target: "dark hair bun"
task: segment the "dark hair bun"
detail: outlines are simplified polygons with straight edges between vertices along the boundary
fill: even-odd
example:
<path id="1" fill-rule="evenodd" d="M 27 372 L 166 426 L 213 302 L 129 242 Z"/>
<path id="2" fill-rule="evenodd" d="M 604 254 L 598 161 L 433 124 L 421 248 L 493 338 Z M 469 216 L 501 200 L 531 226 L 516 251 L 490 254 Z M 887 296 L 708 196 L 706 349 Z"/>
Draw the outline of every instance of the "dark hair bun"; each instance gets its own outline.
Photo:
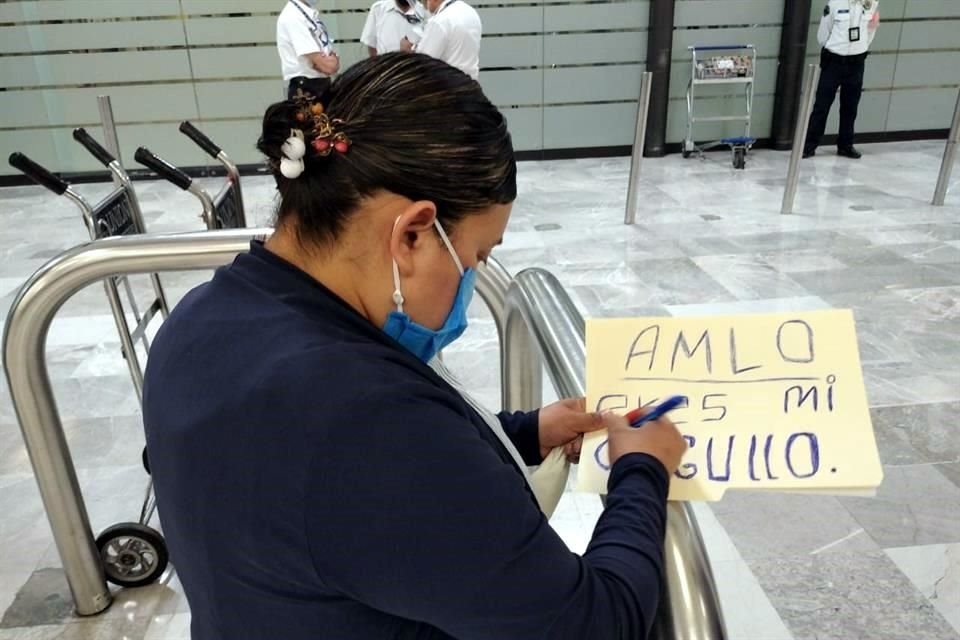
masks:
<path id="1" fill-rule="evenodd" d="M 289 136 L 294 124 L 296 105 L 290 101 L 284 101 L 270 105 L 264 115 L 261 136 L 257 143 L 258 150 L 266 156 L 271 163 L 278 162 L 282 156 L 280 148 Z"/>
<path id="2" fill-rule="evenodd" d="M 441 222 L 451 224 L 466 215 L 496 204 L 511 203 L 516 197 L 516 167 L 511 139 L 503 116 L 484 94 L 479 84 L 459 70 L 443 62 L 421 54 L 392 53 L 373 57 L 354 65 L 334 81 L 322 99 L 325 113 L 351 141 L 348 152 L 319 157 L 307 153 L 304 173 L 292 180 L 279 175 L 281 148 L 293 130 L 305 127 L 295 119 L 300 106 L 291 100 L 272 104 L 264 114 L 262 133 L 257 145 L 274 170 L 282 196 L 278 214 L 280 221 L 293 217 L 301 235 L 320 243 L 335 241 L 347 219 L 363 198 L 384 190 L 413 199 L 435 202 Z"/>

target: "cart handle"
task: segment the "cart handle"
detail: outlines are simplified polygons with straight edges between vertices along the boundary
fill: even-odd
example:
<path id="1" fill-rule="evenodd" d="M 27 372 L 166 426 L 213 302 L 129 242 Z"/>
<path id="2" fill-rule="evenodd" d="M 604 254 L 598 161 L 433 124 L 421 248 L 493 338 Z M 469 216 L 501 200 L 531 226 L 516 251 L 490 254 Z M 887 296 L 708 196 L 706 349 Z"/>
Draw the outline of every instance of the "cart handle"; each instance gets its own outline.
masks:
<path id="1" fill-rule="evenodd" d="M 8 161 L 10 165 L 19 170 L 25 175 L 37 184 L 44 187 L 58 195 L 63 195 L 69 187 L 69 183 L 58 177 L 20 152 L 14 152 L 9 157 Z"/>
<path id="2" fill-rule="evenodd" d="M 741 44 L 739 45 L 722 45 L 700 46 L 695 45 L 686 47 L 691 51 L 701 51 L 724 50 L 747 49 L 755 49 L 755 45 L 749 44 L 745 45 Z"/>
<path id="3" fill-rule="evenodd" d="M 82 127 L 74 129 L 73 134 L 73 138 L 83 146 L 98 160 L 105 166 L 109 166 L 115 159 L 110 152 L 106 149 Z"/>
<path id="4" fill-rule="evenodd" d="M 179 131 L 187 136 L 192 140 L 214 159 L 217 159 L 222 150 L 208 137 L 198 129 L 189 121 L 183 121 L 179 127 Z"/>
<path id="5" fill-rule="evenodd" d="M 192 179 L 186 174 L 178 168 L 164 160 L 144 147 L 139 147 L 135 153 L 135 160 L 139 163 L 152 170 L 160 176 L 177 186 L 183 190 L 188 190 L 192 183 Z"/>

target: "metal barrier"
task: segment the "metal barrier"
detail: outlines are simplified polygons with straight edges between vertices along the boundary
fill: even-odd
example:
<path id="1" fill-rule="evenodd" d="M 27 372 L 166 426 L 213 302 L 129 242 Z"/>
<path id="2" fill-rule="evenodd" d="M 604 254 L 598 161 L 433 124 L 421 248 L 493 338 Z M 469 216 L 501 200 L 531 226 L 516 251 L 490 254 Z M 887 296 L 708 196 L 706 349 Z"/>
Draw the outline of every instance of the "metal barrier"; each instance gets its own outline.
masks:
<path id="1" fill-rule="evenodd" d="M 960 90 L 958 90 L 958 95 L 951 126 L 946 144 L 933 200 L 932 204 L 936 206 L 943 206 L 948 189 L 956 156 L 957 143 L 960 143 Z"/>
<path id="2" fill-rule="evenodd" d="M 637 122 L 631 160 L 631 164 L 624 224 L 630 225 L 635 223 L 637 208 L 637 189 L 645 144 L 653 72 L 645 71 L 641 77 L 640 95 L 638 102 Z"/>
<path id="3" fill-rule="evenodd" d="M 507 296 L 505 350 L 511 359 L 523 357 L 530 347 L 522 333 L 525 329 L 534 336 L 556 390 L 561 397 L 579 397 L 585 395 L 585 322 L 559 281 L 550 273 L 541 269 L 528 269 L 518 274 L 509 288 Z M 651 636 L 660 640 L 725 640 L 726 634 L 714 580 L 695 515 L 688 503 L 670 502 L 668 512 L 665 546 L 665 589 Z M 503 381 L 511 402 L 503 407 L 508 410 L 528 409 L 535 405 L 522 404 L 531 401 L 513 378 Z"/>
<path id="4" fill-rule="evenodd" d="M 168 235 L 145 235 L 102 239 L 71 249 L 48 263 L 33 275 L 22 288 L 9 313 L 3 337 L 3 360 L 13 403 L 78 615 L 93 615 L 106 609 L 111 601 L 89 521 L 51 386 L 45 358 L 46 338 L 54 315 L 71 296 L 86 286 L 106 278 L 130 274 L 213 269 L 228 263 L 238 254 L 246 250 L 251 239 L 270 236 L 271 229 L 241 230 Z M 490 308 L 503 344 L 505 300 L 510 278 L 505 269 L 493 259 L 478 271 L 476 291 Z M 531 352 L 529 366 L 537 372 L 536 394 L 540 393 L 539 378 L 540 362 L 534 349 L 527 347 Z"/>
<path id="5" fill-rule="evenodd" d="M 49 262 L 28 280 L 11 307 L 3 336 L 4 365 L 13 403 L 78 615 L 92 615 L 107 609 L 111 600 L 73 464 L 53 395 L 45 358 L 46 338 L 54 315 L 67 299 L 84 287 L 105 278 L 127 274 L 210 269 L 224 264 L 246 248 L 257 232 L 207 232 L 177 236 L 136 236 L 102 239 L 72 249 Z"/>
<path id="6" fill-rule="evenodd" d="M 792 214 L 799 178 L 799 171 L 801 159 L 809 124 L 810 115 L 813 107 L 820 75 L 820 67 L 815 64 L 808 64 L 804 80 L 801 108 L 798 112 L 789 166 L 781 210 L 781 214 Z"/>
<path id="7" fill-rule="evenodd" d="M 247 248 L 251 239 L 270 235 L 269 229 L 108 238 L 81 245 L 50 261 L 28 280 L 11 307 L 3 337 L 4 364 L 13 403 L 78 615 L 92 615 L 105 610 L 111 602 L 87 513 L 54 398 L 45 358 L 46 339 L 53 317 L 66 300 L 87 285 L 109 277 L 130 274 L 211 269 L 226 264 Z M 539 407 L 541 366 L 538 353 L 542 353 L 558 393 L 567 398 L 585 395 L 584 320 L 556 279 L 544 270 L 526 270 L 512 282 L 503 267 L 493 261 L 478 272 L 477 291 L 490 307 L 501 341 L 504 409 L 534 408 Z M 669 508 L 666 543 L 667 588 L 655 628 L 661 639 L 721 640 L 725 637 L 713 581 L 693 514 L 687 505 L 672 503 Z"/>
<path id="8" fill-rule="evenodd" d="M 506 332 L 510 330 L 506 321 L 506 300 L 512 277 L 499 262 L 492 258 L 478 272 L 477 292 L 490 310 L 498 332 L 500 352 L 501 382 L 501 404 L 504 408 L 512 406 L 525 406 L 530 410 L 541 407 L 542 402 L 542 365 L 540 357 L 529 331 L 518 331 L 511 343 L 512 349 L 507 348 Z"/>

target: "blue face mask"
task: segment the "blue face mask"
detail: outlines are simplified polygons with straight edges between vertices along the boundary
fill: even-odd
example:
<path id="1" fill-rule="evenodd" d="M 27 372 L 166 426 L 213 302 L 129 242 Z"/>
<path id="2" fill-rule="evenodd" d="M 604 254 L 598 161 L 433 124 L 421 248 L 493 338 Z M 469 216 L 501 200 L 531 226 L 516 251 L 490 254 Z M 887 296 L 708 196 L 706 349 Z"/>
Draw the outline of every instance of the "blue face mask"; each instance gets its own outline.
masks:
<path id="1" fill-rule="evenodd" d="M 384 332 L 425 363 L 429 362 L 437 353 L 460 337 L 468 326 L 467 310 L 474 291 L 476 273 L 474 269 L 464 269 L 446 234 L 439 223 L 435 221 L 436 229 L 449 252 L 460 274 L 461 278 L 452 307 L 441 327 L 435 331 L 413 321 L 403 310 L 403 297 L 401 293 L 398 266 L 395 260 L 393 264 L 393 272 L 395 289 L 394 300 L 398 308 L 390 314 L 383 328 Z"/>

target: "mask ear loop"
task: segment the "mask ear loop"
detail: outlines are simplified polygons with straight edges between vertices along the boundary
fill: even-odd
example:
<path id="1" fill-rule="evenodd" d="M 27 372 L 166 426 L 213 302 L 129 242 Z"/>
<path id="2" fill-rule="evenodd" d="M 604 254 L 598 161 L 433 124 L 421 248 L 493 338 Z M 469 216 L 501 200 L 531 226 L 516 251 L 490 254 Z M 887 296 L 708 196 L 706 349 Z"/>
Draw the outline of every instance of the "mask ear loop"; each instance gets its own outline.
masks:
<path id="1" fill-rule="evenodd" d="M 464 275 L 465 271 L 459 258 L 452 244 L 442 226 L 437 218 L 435 218 L 434 224 L 442 240 L 452 257 L 456 265 L 461 276 Z"/>
<path id="2" fill-rule="evenodd" d="M 403 303 L 405 301 L 400 288 L 400 280 L 398 264 L 395 258 L 392 258 L 392 269 L 395 288 L 392 298 L 397 307 L 397 310 L 401 313 L 403 313 Z M 398 215 L 393 226 L 393 232 L 395 232 L 400 219 Z"/>

